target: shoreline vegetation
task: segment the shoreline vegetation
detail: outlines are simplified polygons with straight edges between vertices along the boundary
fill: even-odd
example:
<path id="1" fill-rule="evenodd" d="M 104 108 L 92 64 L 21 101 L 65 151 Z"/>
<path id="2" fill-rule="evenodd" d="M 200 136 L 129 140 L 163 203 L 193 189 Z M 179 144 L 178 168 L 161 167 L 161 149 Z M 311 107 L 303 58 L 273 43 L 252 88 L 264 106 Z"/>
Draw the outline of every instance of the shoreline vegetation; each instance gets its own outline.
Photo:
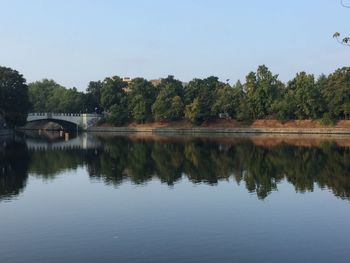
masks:
<path id="1" fill-rule="evenodd" d="M 108 77 L 103 80 L 91 81 L 85 92 L 79 92 L 75 89 L 66 89 L 52 80 L 43 80 L 29 84 L 29 97 L 33 112 L 75 112 L 83 109 L 87 112 L 103 113 L 104 117 L 97 126 L 130 126 L 133 122 L 136 126 L 143 125 L 152 127 L 160 123 L 168 123 L 172 126 L 182 122 L 192 127 L 197 126 L 202 126 L 224 120 L 240 123 L 252 123 L 263 120 L 277 120 L 283 123 L 296 120 L 306 120 L 301 124 L 306 124 L 308 120 L 318 120 L 321 126 L 337 127 L 336 122 L 350 119 L 350 67 L 343 67 L 328 75 L 315 76 L 304 72 L 297 73 L 294 78 L 285 83 L 280 80 L 278 75 L 271 72 L 265 65 L 260 65 L 256 71 L 249 72 L 243 84 L 239 80 L 232 86 L 227 79 L 226 82 L 220 81 L 218 77 L 212 76 L 203 79 L 195 78 L 188 82 L 183 82 L 170 75 L 168 77 L 155 80 L 149 80 L 142 78 L 122 78 L 118 76 Z"/>
<path id="2" fill-rule="evenodd" d="M 27 84 L 23 76 L 15 70 L 0 66 L 0 117 L 11 127 L 23 125 L 26 121 L 27 112 L 94 113 L 103 114 L 103 118 L 97 123 L 98 129 L 163 130 L 196 130 L 200 132 L 204 130 L 211 131 L 215 129 L 230 130 L 244 129 L 249 132 L 260 129 L 281 130 L 293 129 L 297 131 L 308 130 L 338 131 L 350 128 L 348 121 L 350 117 L 350 67 L 339 68 L 329 75 L 322 75 L 318 77 L 304 72 L 297 73 L 294 78 L 285 83 L 280 80 L 278 75 L 271 72 L 265 65 L 260 65 L 256 71 L 249 72 L 243 84 L 239 80 L 232 86 L 227 79 L 224 83 L 218 77 L 212 76 L 202 79 L 196 78 L 188 82 L 183 82 L 170 75 L 168 77 L 155 80 L 149 80 L 142 78 L 122 78 L 118 76 L 107 77 L 103 80 L 91 81 L 85 92 L 79 91 L 75 88 L 66 88 L 52 80 L 45 79 Z"/>

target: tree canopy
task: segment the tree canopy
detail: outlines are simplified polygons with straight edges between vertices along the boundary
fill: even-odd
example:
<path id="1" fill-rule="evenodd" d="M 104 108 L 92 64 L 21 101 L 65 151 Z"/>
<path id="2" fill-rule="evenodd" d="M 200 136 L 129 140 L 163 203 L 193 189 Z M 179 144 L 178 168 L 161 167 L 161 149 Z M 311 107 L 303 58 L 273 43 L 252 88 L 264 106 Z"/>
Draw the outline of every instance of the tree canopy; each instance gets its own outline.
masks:
<path id="1" fill-rule="evenodd" d="M 129 91 L 128 95 L 129 101 L 129 108 L 132 118 L 139 123 L 143 123 L 147 121 L 151 121 L 153 119 L 152 112 L 152 104 L 154 103 L 157 93 L 157 91 L 154 86 L 150 82 L 145 79 L 141 78 L 134 78 L 129 85 Z"/>
<path id="2" fill-rule="evenodd" d="M 21 74 L 17 71 L 10 68 L 4 67 L 0 67 L 0 117 L 4 118 L 10 125 L 21 125 L 25 123 L 27 115 L 30 105 L 28 94 L 28 86 L 26 85 L 26 81 Z"/>
<path id="3" fill-rule="evenodd" d="M 338 69 L 329 75 L 322 75 L 317 78 L 305 72 L 299 72 L 286 84 L 279 80 L 278 75 L 271 72 L 265 65 L 261 65 L 254 71 L 248 73 L 243 84 L 239 80 L 233 85 L 220 81 L 215 75 L 202 79 L 196 78 L 187 83 L 183 83 L 171 76 L 162 79 L 157 86 L 143 78 L 136 78 L 127 82 L 118 76 L 108 77 L 103 80 L 91 81 L 85 93 L 73 88 L 67 88 L 51 80 L 45 79 L 31 83 L 27 87 L 24 79 L 18 72 L 8 68 L 0 68 L 0 95 L 1 103 L 0 108 L 2 117 L 16 124 L 24 121 L 27 111 L 75 113 L 91 112 L 104 113 L 106 121 L 113 125 L 123 125 L 128 122 L 133 121 L 140 123 L 155 121 L 172 121 L 185 119 L 195 124 L 199 124 L 221 118 L 225 118 L 241 120 L 272 119 L 290 120 L 295 119 L 318 119 L 330 121 L 342 119 L 350 119 L 350 67 L 345 67 Z"/>
<path id="4" fill-rule="evenodd" d="M 35 112 L 51 112 L 74 113 L 87 112 L 89 108 L 86 94 L 82 92 L 78 92 L 76 88 L 68 89 L 60 85 L 53 80 L 43 79 L 43 80 L 34 82 L 29 84 L 29 97 L 31 105 L 31 110 Z"/>
<path id="5" fill-rule="evenodd" d="M 183 106 L 184 108 L 183 99 L 183 87 L 181 82 L 174 79 L 171 75 L 167 78 L 162 80 L 159 86 L 158 85 L 159 92 L 152 106 L 152 112 L 155 120 L 160 121 L 171 121 L 179 119 L 183 116 Z"/>

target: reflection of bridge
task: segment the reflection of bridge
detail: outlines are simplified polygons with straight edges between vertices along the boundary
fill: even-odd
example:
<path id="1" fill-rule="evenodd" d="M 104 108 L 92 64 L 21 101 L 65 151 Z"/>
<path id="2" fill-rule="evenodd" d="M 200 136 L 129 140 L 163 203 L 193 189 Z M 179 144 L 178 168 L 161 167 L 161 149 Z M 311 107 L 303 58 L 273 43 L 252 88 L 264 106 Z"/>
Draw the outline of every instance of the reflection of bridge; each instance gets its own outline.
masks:
<path id="1" fill-rule="evenodd" d="M 37 140 L 29 138 L 26 139 L 26 142 L 28 149 L 33 150 L 40 150 L 38 151 L 45 150 L 72 150 L 77 149 L 82 150 L 99 148 L 101 145 L 100 141 L 93 136 L 90 135 L 86 133 L 83 133 L 83 134 L 76 137 L 72 139 L 65 141 L 59 141 L 49 142 L 41 140 Z"/>
<path id="2" fill-rule="evenodd" d="M 89 127 L 94 125 L 102 116 L 103 115 L 93 114 L 89 114 L 83 113 L 85 114 L 73 113 L 29 113 L 27 118 L 27 122 L 31 122 L 44 120 L 61 122 L 66 122 L 71 123 L 82 129 L 86 130 Z"/>

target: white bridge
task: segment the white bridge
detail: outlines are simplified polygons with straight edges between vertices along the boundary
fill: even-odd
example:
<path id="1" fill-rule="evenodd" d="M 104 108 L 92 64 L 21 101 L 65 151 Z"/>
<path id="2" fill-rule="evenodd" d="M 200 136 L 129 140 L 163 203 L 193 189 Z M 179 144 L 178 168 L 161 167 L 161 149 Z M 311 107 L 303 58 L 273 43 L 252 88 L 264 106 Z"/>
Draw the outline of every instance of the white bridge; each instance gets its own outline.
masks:
<path id="1" fill-rule="evenodd" d="M 90 127 L 96 124 L 99 119 L 101 119 L 102 115 L 97 114 L 77 113 L 29 113 L 27 118 L 27 122 L 31 122 L 45 120 L 51 121 L 66 122 L 76 125 L 76 127 L 85 130 L 89 127 Z"/>

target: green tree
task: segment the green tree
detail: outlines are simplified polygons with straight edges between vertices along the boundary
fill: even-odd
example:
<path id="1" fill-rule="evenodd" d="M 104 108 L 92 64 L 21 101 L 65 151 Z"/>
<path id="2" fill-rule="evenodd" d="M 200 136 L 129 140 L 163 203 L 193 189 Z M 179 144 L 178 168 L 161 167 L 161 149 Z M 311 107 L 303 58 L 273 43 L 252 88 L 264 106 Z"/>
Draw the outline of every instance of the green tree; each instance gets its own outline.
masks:
<path id="1" fill-rule="evenodd" d="M 112 106 L 116 104 L 120 104 L 124 97 L 126 97 L 126 93 L 125 90 L 127 86 L 127 83 L 123 81 L 120 77 L 116 76 L 112 77 L 105 78 L 105 79 L 102 84 L 101 93 L 101 104 L 104 108 L 105 110 L 109 111 Z"/>
<path id="2" fill-rule="evenodd" d="M 315 82 L 313 75 L 306 74 L 305 72 L 299 72 L 293 80 L 289 81 L 287 87 L 287 94 L 285 98 L 287 103 L 293 107 L 293 111 L 292 114 L 298 119 L 315 119 L 319 117 L 322 108 L 321 103 L 321 92 Z"/>
<path id="3" fill-rule="evenodd" d="M 152 104 L 154 103 L 156 96 L 156 90 L 154 86 L 148 81 L 142 78 L 133 79 L 129 85 L 129 91 L 128 95 L 129 99 L 129 107 L 132 118 L 138 122 L 141 123 L 152 120 Z"/>
<path id="4" fill-rule="evenodd" d="M 129 118 L 128 104 L 127 95 L 125 91 L 126 87 L 127 87 L 127 83 L 123 81 L 120 77 L 115 76 L 110 78 L 106 78 L 103 82 L 101 90 L 101 104 L 108 113 L 107 122 L 108 122 L 114 125 L 121 125 L 127 122 Z"/>
<path id="5" fill-rule="evenodd" d="M 0 114 L 9 124 L 16 125 L 23 125 L 26 121 L 27 113 L 30 108 L 29 96 L 28 95 L 28 86 L 26 85 L 26 81 L 21 74 L 17 71 L 10 68 L 4 67 L 0 67 Z"/>
<path id="6" fill-rule="evenodd" d="M 119 102 L 115 104 L 110 107 L 109 114 L 107 118 L 107 122 L 113 125 L 115 125 L 119 126 L 124 124 L 128 121 L 129 117 L 129 112 L 127 106 L 127 99 L 126 97 L 122 97 Z"/>
<path id="7" fill-rule="evenodd" d="M 234 95 L 233 102 L 232 102 L 234 106 L 234 113 L 233 117 L 239 120 L 249 120 L 251 116 L 250 115 L 250 111 L 247 99 L 247 96 L 244 87 L 240 81 L 239 80 L 233 85 Z"/>
<path id="8" fill-rule="evenodd" d="M 278 75 L 273 75 L 265 65 L 263 65 L 258 67 L 257 72 L 251 72 L 247 75 L 246 79 L 245 88 L 247 95 L 247 100 L 253 119 L 265 118 L 272 115 L 274 113 L 273 109 L 273 102 L 280 97 L 281 90 L 283 87 L 283 83 L 278 80 Z"/>
<path id="9" fill-rule="evenodd" d="M 195 98 L 191 104 L 186 105 L 185 112 L 185 118 L 189 120 L 190 122 L 198 124 L 199 123 L 201 119 L 200 110 L 201 106 L 200 103 L 199 98 Z"/>
<path id="10" fill-rule="evenodd" d="M 181 82 L 174 79 L 171 75 L 167 78 L 162 80 L 159 86 L 159 92 L 157 96 L 155 101 L 152 106 L 152 111 L 154 119 L 158 121 L 169 121 L 176 120 L 180 119 L 183 115 L 183 98 L 182 100 L 183 92 L 183 87 Z"/>
<path id="11" fill-rule="evenodd" d="M 71 89 L 64 89 L 62 93 L 62 97 L 60 102 L 59 105 L 60 109 L 58 112 L 76 113 L 87 112 L 88 110 L 88 105 L 86 105 L 86 96 L 83 92 L 79 92 L 75 87 Z"/>
<path id="12" fill-rule="evenodd" d="M 90 113 L 91 112 L 96 112 L 94 111 L 100 112 L 102 111 L 101 100 L 101 92 L 102 86 L 103 86 L 101 81 L 90 81 L 88 85 L 88 87 L 86 91 L 86 104 L 88 105 Z"/>
<path id="13" fill-rule="evenodd" d="M 170 75 L 166 78 L 162 79 L 158 87 L 161 91 L 161 89 L 167 87 L 171 87 L 171 89 L 173 89 L 176 95 L 181 97 L 182 98 L 183 98 L 184 92 L 184 90 L 182 82 L 174 78 L 174 76 Z"/>
<path id="14" fill-rule="evenodd" d="M 218 113 L 223 113 L 227 114 L 231 117 L 236 119 L 240 111 L 240 106 L 241 102 L 244 98 L 244 96 L 243 85 L 239 82 L 241 81 L 237 81 L 237 83 L 232 87 L 227 84 L 223 84 L 223 83 L 216 88 L 215 97 L 214 102 L 212 108 L 213 112 Z"/>
<path id="15" fill-rule="evenodd" d="M 171 101 L 171 106 L 173 113 L 172 113 L 175 119 L 180 119 L 183 115 L 184 109 L 184 105 L 182 100 L 180 96 L 176 95 L 178 96 L 173 97 Z"/>
<path id="16" fill-rule="evenodd" d="M 275 101 L 273 104 L 273 108 L 276 113 L 276 115 L 277 119 L 285 121 L 288 120 L 295 119 L 295 104 L 291 97 L 289 96 L 290 94 L 286 92 L 285 92 L 283 96 L 280 100 Z"/>
<path id="17" fill-rule="evenodd" d="M 219 112 L 217 111 L 225 110 L 221 108 L 226 101 L 220 101 L 215 105 L 215 100 L 218 95 L 218 90 L 222 88 L 223 92 L 224 90 L 225 84 L 219 82 L 217 77 L 212 76 L 202 80 L 200 79 L 195 79 L 189 82 L 185 89 L 185 93 L 186 111 L 185 116 L 188 116 L 190 121 L 197 123 L 199 123 L 213 119 L 217 117 Z M 189 112 L 194 109 L 194 112 Z"/>
<path id="18" fill-rule="evenodd" d="M 29 84 L 28 87 L 29 94 L 29 98 L 32 108 L 31 110 L 34 112 L 44 112 L 53 111 L 54 106 L 50 105 L 53 94 L 53 91 L 57 89 L 64 88 L 58 84 L 53 80 L 43 79 L 44 80 L 34 82 Z"/>
<path id="19" fill-rule="evenodd" d="M 344 67 L 333 72 L 335 73 L 330 74 L 326 82 L 325 80 L 323 84 L 323 88 L 322 92 L 324 97 L 327 104 L 329 114 L 332 118 L 343 119 L 350 119 L 350 67 Z"/>
<path id="20" fill-rule="evenodd" d="M 83 92 L 79 92 L 76 88 L 68 89 L 60 85 L 53 80 L 43 79 L 43 80 L 34 82 L 29 84 L 29 97 L 32 107 L 32 111 L 37 112 L 49 112 L 72 113 L 78 113 L 82 112 L 89 111 L 89 103 L 87 100 L 86 96 Z"/>

